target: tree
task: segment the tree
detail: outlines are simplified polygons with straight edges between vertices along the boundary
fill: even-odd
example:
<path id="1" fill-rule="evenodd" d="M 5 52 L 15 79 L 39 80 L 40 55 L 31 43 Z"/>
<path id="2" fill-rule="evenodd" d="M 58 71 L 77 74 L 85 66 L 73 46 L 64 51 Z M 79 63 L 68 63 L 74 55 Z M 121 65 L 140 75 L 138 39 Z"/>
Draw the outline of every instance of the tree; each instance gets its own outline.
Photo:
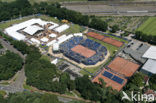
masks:
<path id="1" fill-rule="evenodd" d="M 114 33 L 119 30 L 119 26 L 117 25 L 113 25 L 112 28 L 111 32 Z"/>
<path id="2" fill-rule="evenodd" d="M 76 88 L 75 81 L 71 80 L 70 80 L 68 84 L 68 89 L 71 91 L 75 89 Z"/>
<path id="3" fill-rule="evenodd" d="M 8 98 L 3 99 L 3 97 L 2 99 L 0 95 L 0 101 L 4 101 L 2 102 L 0 102 L 1 103 L 61 103 L 63 102 L 59 102 L 58 98 L 57 97 L 57 96 L 49 94 L 45 94 L 35 93 L 27 92 L 23 92 L 21 93 L 9 94 Z"/>
<path id="4" fill-rule="evenodd" d="M 137 73 L 133 75 L 130 79 L 130 80 L 126 86 L 126 89 L 124 90 L 131 90 L 129 91 L 135 90 L 139 90 L 140 88 L 140 87 L 144 86 L 144 75 L 141 73 Z"/>
<path id="5" fill-rule="evenodd" d="M 22 58 L 18 55 L 9 51 L 7 51 L 5 55 L 0 56 L 0 80 L 7 80 L 12 77 L 13 77 L 16 72 L 21 69 L 22 69 L 22 66 L 23 62 Z"/>
<path id="6" fill-rule="evenodd" d="M 41 99 L 39 103 L 60 103 L 57 98 L 57 96 L 53 95 L 45 94 L 41 96 Z"/>
<path id="7" fill-rule="evenodd" d="M 107 29 L 108 24 L 100 19 L 94 18 L 94 16 L 91 20 L 91 24 L 90 22 L 89 27 L 91 27 L 102 31 L 106 31 Z"/>
<path id="8" fill-rule="evenodd" d="M 150 88 L 156 90 L 156 74 L 153 74 L 150 78 L 149 80 Z"/>
<path id="9" fill-rule="evenodd" d="M 0 93 L 0 103 L 7 103 L 7 102 Z"/>

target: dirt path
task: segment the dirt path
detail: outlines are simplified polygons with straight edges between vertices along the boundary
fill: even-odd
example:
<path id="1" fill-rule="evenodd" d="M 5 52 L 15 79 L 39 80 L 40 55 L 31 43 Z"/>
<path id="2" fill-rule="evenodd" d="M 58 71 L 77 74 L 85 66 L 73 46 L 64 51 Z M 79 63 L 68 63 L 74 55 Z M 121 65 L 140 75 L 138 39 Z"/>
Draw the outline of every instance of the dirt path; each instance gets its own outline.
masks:
<path id="1" fill-rule="evenodd" d="M 67 98 L 73 99 L 76 100 L 83 101 L 88 103 L 92 102 L 90 103 L 95 103 L 95 102 L 88 100 L 86 100 L 82 98 L 71 96 L 63 94 L 61 94 L 54 92 L 50 92 L 42 90 L 40 90 L 34 87 L 31 88 L 33 88 L 33 92 L 46 93 L 51 94 L 62 97 Z"/>

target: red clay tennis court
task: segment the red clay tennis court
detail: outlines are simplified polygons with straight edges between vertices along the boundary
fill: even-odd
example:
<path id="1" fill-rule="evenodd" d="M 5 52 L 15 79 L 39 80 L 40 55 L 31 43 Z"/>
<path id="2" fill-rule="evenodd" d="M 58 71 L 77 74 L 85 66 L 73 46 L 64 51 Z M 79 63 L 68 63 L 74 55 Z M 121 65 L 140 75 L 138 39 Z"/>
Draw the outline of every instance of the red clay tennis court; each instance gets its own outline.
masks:
<path id="1" fill-rule="evenodd" d="M 127 82 L 127 79 L 124 78 L 115 74 L 110 71 L 106 69 L 102 69 L 104 70 L 98 74 L 92 81 L 93 82 L 100 83 L 99 78 L 102 78 L 106 84 L 106 87 L 110 87 L 109 86 L 113 88 L 111 89 L 114 89 L 118 91 L 120 91 L 123 87 L 123 85 L 124 87 Z M 107 77 L 107 74 L 105 77 L 104 72 L 107 72 L 111 74 L 113 79 L 113 76 L 116 76 L 123 80 L 122 84 L 120 84 L 111 79 Z"/>
<path id="2" fill-rule="evenodd" d="M 112 38 L 98 34 L 93 32 L 89 32 L 88 34 L 87 32 L 87 35 L 94 38 L 102 41 L 109 44 L 113 45 L 117 47 L 121 47 L 123 44 L 123 42 L 121 42 Z"/>
<path id="3" fill-rule="evenodd" d="M 96 54 L 96 52 L 81 45 L 78 45 L 73 48 L 71 50 L 83 56 L 88 58 L 94 56 L 92 55 Z"/>
<path id="4" fill-rule="evenodd" d="M 103 39 L 103 42 L 113 45 L 117 47 L 120 47 L 124 44 L 121 42 L 116 40 L 109 37 L 107 37 Z"/>
<path id="5" fill-rule="evenodd" d="M 89 32 L 87 35 L 96 39 L 101 40 L 105 37 L 104 36 L 93 32 Z"/>
<path id="6" fill-rule="evenodd" d="M 127 60 L 120 57 L 116 57 L 108 66 L 109 68 L 118 73 L 125 75 L 126 77 L 130 77 L 138 70 L 140 65 L 137 64 Z"/>

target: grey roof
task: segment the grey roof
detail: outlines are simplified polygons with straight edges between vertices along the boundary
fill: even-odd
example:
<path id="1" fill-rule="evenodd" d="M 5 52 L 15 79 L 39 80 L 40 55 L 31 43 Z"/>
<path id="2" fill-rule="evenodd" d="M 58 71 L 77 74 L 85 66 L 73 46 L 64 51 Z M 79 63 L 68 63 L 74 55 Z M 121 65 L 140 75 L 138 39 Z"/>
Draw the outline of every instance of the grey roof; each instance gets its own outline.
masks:
<path id="1" fill-rule="evenodd" d="M 142 55 L 147 51 L 150 46 L 149 46 L 146 44 L 140 44 L 136 46 L 134 43 L 133 45 L 129 45 L 131 46 L 124 49 L 124 53 L 129 54 L 132 58 L 141 63 L 143 64 L 148 60 L 146 58 L 142 58 Z M 135 50 L 134 48 L 135 46 Z"/>
<path id="2" fill-rule="evenodd" d="M 147 59 L 149 60 L 143 65 L 142 69 L 147 71 L 153 74 L 156 74 L 156 60 L 151 59 Z"/>

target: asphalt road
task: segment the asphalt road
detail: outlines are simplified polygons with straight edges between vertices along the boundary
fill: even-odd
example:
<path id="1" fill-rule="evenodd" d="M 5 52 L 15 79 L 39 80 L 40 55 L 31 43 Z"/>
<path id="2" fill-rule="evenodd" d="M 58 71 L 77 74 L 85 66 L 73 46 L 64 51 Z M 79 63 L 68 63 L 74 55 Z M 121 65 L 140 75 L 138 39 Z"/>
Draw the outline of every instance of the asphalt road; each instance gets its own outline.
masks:
<path id="1" fill-rule="evenodd" d="M 5 91 L 8 93 L 22 92 L 24 90 L 23 85 L 25 78 L 24 65 L 23 66 L 21 70 L 20 70 L 18 75 L 17 76 L 16 80 L 10 84 L 8 85 L 0 85 L 0 90 L 4 90 Z M 11 43 L 9 43 L 2 38 L 0 38 L 0 41 L 3 46 L 7 49 L 15 53 L 20 55 L 22 57 L 20 58 L 24 58 L 22 59 L 25 60 L 25 56 L 11 45 L 9 44 Z"/>
<path id="2" fill-rule="evenodd" d="M 22 53 L 16 49 L 11 45 L 10 44 L 10 43 L 6 41 L 2 38 L 0 38 L 0 41 L 3 46 L 9 50 L 15 53 L 20 55 L 21 57 L 21 58 L 25 59 L 24 55 L 22 55 Z"/>
<path id="3" fill-rule="evenodd" d="M 147 16 L 152 16 L 156 15 L 156 11 L 155 6 L 156 8 L 156 2 L 144 3 L 145 2 L 141 3 L 126 3 L 122 4 L 118 3 L 114 3 L 108 2 L 110 3 L 100 2 L 94 2 L 96 3 L 90 2 L 68 2 L 66 3 L 62 3 L 62 6 L 68 9 L 77 11 L 87 15 L 106 16 L 111 15 L 131 16 L 144 16 L 149 15 Z"/>

